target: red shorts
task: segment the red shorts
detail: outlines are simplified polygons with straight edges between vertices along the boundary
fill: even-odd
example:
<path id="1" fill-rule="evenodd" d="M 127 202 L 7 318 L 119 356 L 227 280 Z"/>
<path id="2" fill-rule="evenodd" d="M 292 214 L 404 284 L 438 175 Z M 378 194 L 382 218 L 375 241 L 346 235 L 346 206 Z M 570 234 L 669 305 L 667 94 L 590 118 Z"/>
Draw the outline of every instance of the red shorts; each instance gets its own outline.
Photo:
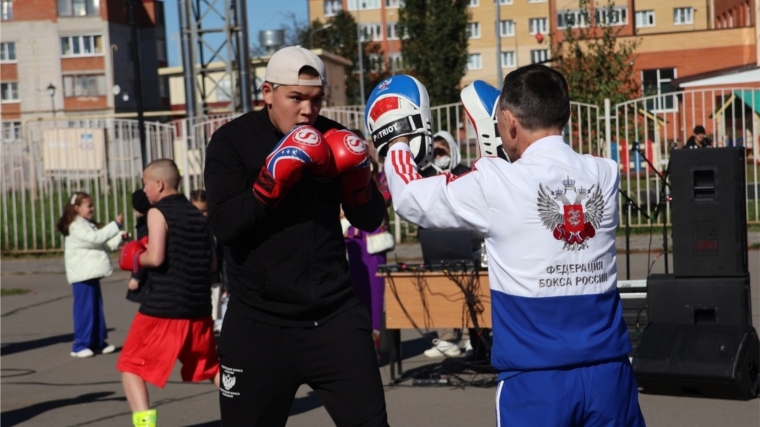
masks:
<path id="1" fill-rule="evenodd" d="M 144 315 L 138 312 L 134 318 L 116 366 L 118 371 L 132 373 L 139 376 L 148 382 L 160 388 L 164 387 L 173 369 L 176 360 L 179 359 L 182 364 L 181 375 L 183 380 L 196 382 L 213 378 L 219 370 L 219 361 L 217 355 L 215 338 L 213 332 L 213 321 L 211 316 L 197 319 L 172 319 L 160 318 Z"/>

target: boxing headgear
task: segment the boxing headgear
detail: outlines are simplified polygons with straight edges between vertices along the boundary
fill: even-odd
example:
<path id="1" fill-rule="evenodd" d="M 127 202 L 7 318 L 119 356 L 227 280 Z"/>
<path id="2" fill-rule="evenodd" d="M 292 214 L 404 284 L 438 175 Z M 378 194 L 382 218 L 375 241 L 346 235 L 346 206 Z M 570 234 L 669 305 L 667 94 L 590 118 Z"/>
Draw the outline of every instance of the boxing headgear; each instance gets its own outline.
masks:
<path id="1" fill-rule="evenodd" d="M 411 149 L 415 163 L 421 168 L 427 166 L 432 160 L 433 149 L 432 120 L 428 94 L 426 88 L 416 78 L 406 75 L 396 75 L 381 82 L 370 94 L 365 111 L 365 121 L 371 133 L 374 144 L 380 156 L 386 156 L 390 142 L 399 136 L 409 136 L 408 144 Z"/>
<path id="2" fill-rule="evenodd" d="M 503 148 L 497 125 L 497 108 L 500 91 L 491 85 L 481 80 L 476 80 L 462 90 L 460 95 L 466 113 L 476 132 L 479 144 L 481 156 L 497 156 L 509 161 L 509 159 Z"/>

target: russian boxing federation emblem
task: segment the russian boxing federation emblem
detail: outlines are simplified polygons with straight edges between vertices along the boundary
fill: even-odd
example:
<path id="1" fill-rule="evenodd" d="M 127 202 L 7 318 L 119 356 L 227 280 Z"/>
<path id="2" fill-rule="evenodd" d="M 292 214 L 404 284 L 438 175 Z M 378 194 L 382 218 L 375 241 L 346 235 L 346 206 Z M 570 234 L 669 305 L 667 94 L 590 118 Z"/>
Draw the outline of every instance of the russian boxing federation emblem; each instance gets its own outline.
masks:
<path id="1" fill-rule="evenodd" d="M 230 390 L 235 384 L 236 382 L 236 378 L 231 375 L 227 375 L 226 373 L 222 375 L 222 382 L 223 386 L 226 390 Z"/>
<path id="2" fill-rule="evenodd" d="M 593 238 L 602 220 L 604 203 L 599 184 L 592 185 L 590 189 L 577 188 L 574 180 L 568 176 L 557 189 L 553 190 L 547 186 L 539 185 L 538 198 L 538 209 L 540 218 L 547 229 L 551 230 L 555 239 L 564 242 L 563 250 L 579 251 L 588 247 L 587 240 Z M 570 200 L 574 192 L 574 200 Z"/>

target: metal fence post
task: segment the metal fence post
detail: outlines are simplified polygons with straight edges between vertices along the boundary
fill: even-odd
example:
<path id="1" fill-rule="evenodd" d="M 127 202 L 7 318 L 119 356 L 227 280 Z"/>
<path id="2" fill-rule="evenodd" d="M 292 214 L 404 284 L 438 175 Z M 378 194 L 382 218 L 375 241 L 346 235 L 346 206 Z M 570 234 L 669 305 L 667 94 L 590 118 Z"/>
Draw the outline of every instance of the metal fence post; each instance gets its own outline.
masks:
<path id="1" fill-rule="evenodd" d="M 611 104 L 609 98 L 605 98 L 604 103 L 605 119 L 605 145 L 606 157 L 613 158 L 612 152 L 611 137 Z"/>

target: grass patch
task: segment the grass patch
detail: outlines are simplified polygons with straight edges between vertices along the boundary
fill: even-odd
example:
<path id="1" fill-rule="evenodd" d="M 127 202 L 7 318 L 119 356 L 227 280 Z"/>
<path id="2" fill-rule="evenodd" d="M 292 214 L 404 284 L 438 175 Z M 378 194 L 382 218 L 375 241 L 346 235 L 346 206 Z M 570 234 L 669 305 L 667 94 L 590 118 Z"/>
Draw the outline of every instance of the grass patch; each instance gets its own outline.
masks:
<path id="1" fill-rule="evenodd" d="M 27 289 L 11 288 L 9 289 L 0 289 L 0 296 L 5 297 L 5 296 L 20 295 L 26 294 L 30 292 L 32 292 L 31 291 Z"/>

